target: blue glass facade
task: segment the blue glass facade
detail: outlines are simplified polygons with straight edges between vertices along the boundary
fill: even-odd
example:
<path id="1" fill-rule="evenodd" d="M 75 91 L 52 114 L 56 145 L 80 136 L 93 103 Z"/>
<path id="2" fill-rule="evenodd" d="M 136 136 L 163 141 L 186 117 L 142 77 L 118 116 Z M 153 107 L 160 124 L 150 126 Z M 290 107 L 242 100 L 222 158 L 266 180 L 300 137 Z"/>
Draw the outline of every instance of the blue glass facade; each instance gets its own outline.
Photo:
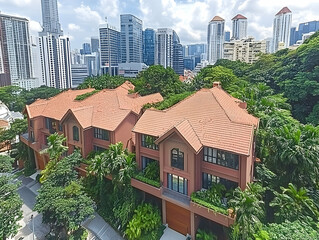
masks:
<path id="1" fill-rule="evenodd" d="M 153 29 L 148 28 L 143 31 L 143 62 L 147 65 L 149 66 L 154 65 L 155 59 L 155 30 Z"/>
<path id="2" fill-rule="evenodd" d="M 298 40 L 302 40 L 302 36 L 307 33 L 319 31 L 319 21 L 310 21 L 312 22 L 308 22 L 299 24 L 298 30 L 296 30 L 296 27 L 291 28 L 290 39 L 290 45 L 291 45 L 295 44 Z"/>

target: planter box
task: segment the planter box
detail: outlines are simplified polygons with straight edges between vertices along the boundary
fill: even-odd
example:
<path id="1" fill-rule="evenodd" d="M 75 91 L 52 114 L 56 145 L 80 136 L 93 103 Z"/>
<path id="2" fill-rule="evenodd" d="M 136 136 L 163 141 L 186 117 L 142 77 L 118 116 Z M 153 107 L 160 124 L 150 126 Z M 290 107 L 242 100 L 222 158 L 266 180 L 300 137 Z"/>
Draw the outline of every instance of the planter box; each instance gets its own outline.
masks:
<path id="1" fill-rule="evenodd" d="M 133 178 L 131 180 L 131 185 L 136 188 L 148 193 L 152 195 L 160 198 L 161 196 L 161 189 L 148 184 Z"/>
<path id="2" fill-rule="evenodd" d="M 190 206 L 190 210 L 195 213 L 208 219 L 218 223 L 222 225 L 227 227 L 231 226 L 234 222 L 235 219 L 231 217 L 217 212 L 204 206 L 203 206 L 191 201 Z"/>

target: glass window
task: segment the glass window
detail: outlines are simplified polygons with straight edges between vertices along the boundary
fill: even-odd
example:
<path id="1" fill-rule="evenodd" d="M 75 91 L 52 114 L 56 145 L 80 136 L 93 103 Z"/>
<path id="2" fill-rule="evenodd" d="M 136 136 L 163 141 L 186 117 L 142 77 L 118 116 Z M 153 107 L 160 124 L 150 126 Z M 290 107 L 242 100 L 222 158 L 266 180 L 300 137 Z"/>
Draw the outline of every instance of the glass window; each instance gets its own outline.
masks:
<path id="1" fill-rule="evenodd" d="M 63 132 L 61 131 L 63 131 L 63 128 L 61 124 L 58 125 L 59 131 Z"/>
<path id="2" fill-rule="evenodd" d="M 30 127 L 33 127 L 33 120 L 30 120 Z"/>
<path id="3" fill-rule="evenodd" d="M 51 127 L 51 119 L 49 118 L 45 118 L 45 127 L 46 129 L 50 129 Z"/>
<path id="4" fill-rule="evenodd" d="M 229 153 L 224 151 L 211 148 L 207 147 L 204 147 L 204 152 L 203 161 L 219 165 L 237 170 L 239 169 L 239 156 L 235 154 Z"/>
<path id="5" fill-rule="evenodd" d="M 171 150 L 171 166 L 179 169 L 184 170 L 184 153 L 179 150 L 180 149 L 175 148 Z"/>
<path id="6" fill-rule="evenodd" d="M 202 188 L 208 189 L 212 184 L 213 183 L 219 183 L 225 186 L 227 190 L 228 189 L 236 189 L 234 188 L 238 187 L 238 183 L 233 181 L 218 177 L 215 176 L 207 173 L 202 172 Z"/>
<path id="7" fill-rule="evenodd" d="M 73 140 L 75 141 L 79 141 L 79 128 L 77 126 L 73 126 Z"/>
<path id="8" fill-rule="evenodd" d="M 98 128 L 94 128 L 94 138 L 100 139 L 104 140 L 109 141 L 109 131 L 102 129 Z"/>
<path id="9" fill-rule="evenodd" d="M 168 181 L 168 185 L 167 187 L 172 190 L 186 195 L 188 194 L 188 189 L 187 191 L 188 184 L 188 180 L 185 178 L 172 174 L 167 173 Z"/>
<path id="10" fill-rule="evenodd" d="M 153 162 L 157 160 L 155 160 L 147 157 L 142 156 L 141 158 L 142 160 L 142 170 L 144 170 L 147 166 L 148 164 Z"/>
<path id="11" fill-rule="evenodd" d="M 96 152 L 103 152 L 107 149 L 99 146 L 93 145 L 93 150 Z"/>
<path id="12" fill-rule="evenodd" d="M 158 145 L 155 144 L 156 137 L 142 134 L 142 140 L 141 138 L 142 146 L 148 148 L 155 150 L 159 150 Z"/>

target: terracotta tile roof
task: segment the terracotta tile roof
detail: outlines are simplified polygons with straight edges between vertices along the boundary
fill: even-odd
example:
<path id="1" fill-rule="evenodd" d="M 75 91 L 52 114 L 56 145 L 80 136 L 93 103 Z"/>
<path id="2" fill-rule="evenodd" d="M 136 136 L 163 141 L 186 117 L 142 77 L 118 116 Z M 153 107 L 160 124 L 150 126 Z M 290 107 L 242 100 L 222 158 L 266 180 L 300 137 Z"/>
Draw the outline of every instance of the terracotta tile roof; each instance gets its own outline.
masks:
<path id="1" fill-rule="evenodd" d="M 291 10 L 287 7 L 283 7 L 275 16 L 282 14 L 289 13 L 291 13 Z"/>
<path id="2" fill-rule="evenodd" d="M 248 19 L 246 17 L 240 14 L 237 14 L 236 16 L 232 18 L 232 20 L 243 19 Z"/>
<path id="3" fill-rule="evenodd" d="M 216 21 L 224 21 L 224 19 L 218 16 L 216 16 L 209 22 Z"/>
<path id="4" fill-rule="evenodd" d="M 70 90 L 62 93 L 48 100 L 39 100 L 26 107 L 26 110 L 30 118 L 41 116 L 47 117 L 62 121 L 70 114 L 73 114 L 84 129 L 92 126 L 112 131 L 114 131 L 117 127 L 125 118 L 128 114 L 132 112 L 136 114 L 139 114 L 144 104 L 149 103 L 155 103 L 164 100 L 160 94 L 154 94 L 142 97 L 137 94 L 128 94 L 128 90 L 134 90 L 134 85 L 129 82 L 126 82 L 115 89 L 104 89 L 81 101 L 75 100 L 76 96 L 92 91 L 95 89 L 75 90 Z"/>
<path id="5" fill-rule="evenodd" d="M 253 138 L 254 130 L 258 125 L 259 119 L 254 117 L 238 106 L 238 99 L 232 97 L 218 86 L 211 89 L 203 89 L 190 96 L 167 110 L 162 111 L 151 109 L 146 110 L 133 129 L 134 132 L 160 137 L 160 141 L 165 138 L 167 132 L 174 128 L 178 131 L 193 148 L 195 152 L 203 146 L 207 146 L 232 152 L 244 155 L 250 155 L 250 146 Z"/>
<path id="6" fill-rule="evenodd" d="M 0 120 L 0 129 L 4 129 L 9 127 L 9 122 L 5 120 L 1 119 Z"/>

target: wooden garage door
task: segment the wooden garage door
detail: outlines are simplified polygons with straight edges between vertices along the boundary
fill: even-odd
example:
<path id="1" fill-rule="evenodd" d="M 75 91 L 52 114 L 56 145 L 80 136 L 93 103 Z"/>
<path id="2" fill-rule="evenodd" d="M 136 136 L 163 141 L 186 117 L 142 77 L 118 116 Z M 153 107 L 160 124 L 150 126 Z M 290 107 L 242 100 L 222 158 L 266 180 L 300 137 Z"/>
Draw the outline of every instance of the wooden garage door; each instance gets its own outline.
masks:
<path id="1" fill-rule="evenodd" d="M 166 221 L 168 225 L 168 227 L 184 235 L 188 233 L 190 234 L 190 213 L 188 210 L 166 201 Z"/>

